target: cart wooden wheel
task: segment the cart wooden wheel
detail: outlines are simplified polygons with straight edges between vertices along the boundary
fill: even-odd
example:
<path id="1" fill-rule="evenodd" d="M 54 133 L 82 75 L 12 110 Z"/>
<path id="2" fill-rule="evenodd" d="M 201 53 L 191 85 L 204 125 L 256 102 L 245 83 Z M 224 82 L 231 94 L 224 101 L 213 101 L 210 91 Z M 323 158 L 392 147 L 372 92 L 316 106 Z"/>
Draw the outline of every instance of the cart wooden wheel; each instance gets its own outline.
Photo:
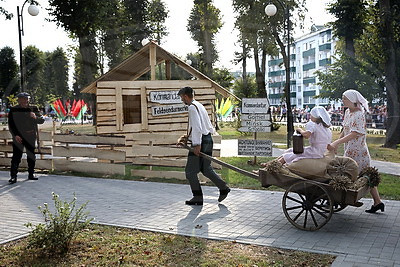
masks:
<path id="1" fill-rule="evenodd" d="M 340 211 L 346 208 L 349 205 L 339 203 L 335 203 L 333 206 L 333 212 L 335 213 Z M 321 199 L 319 204 L 320 206 L 321 204 L 321 210 L 322 208 L 325 212 L 329 212 L 329 210 L 324 208 L 326 207 L 324 206 L 328 206 L 329 208 L 329 205 L 327 205 L 328 201 L 324 199 Z"/>
<path id="2" fill-rule="evenodd" d="M 330 219 L 333 213 L 332 199 L 327 190 L 322 186 L 312 181 L 300 181 L 290 186 L 284 194 L 282 201 L 282 207 L 285 215 L 289 222 L 296 227 L 302 230 L 316 231 L 325 225 Z M 323 205 L 320 204 L 324 199 L 325 201 Z"/>

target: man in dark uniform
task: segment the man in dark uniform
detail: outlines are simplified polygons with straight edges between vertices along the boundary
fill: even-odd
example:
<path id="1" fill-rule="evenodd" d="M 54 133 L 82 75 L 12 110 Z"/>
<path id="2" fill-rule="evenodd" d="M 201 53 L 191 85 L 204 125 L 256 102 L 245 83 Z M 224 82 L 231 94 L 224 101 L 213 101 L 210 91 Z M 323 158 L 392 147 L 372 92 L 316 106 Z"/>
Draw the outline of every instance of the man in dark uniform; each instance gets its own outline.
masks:
<path id="1" fill-rule="evenodd" d="M 18 105 L 11 107 L 8 116 L 9 129 L 13 138 L 13 154 L 11 162 L 11 169 L 10 174 L 11 178 L 8 183 L 16 183 L 17 179 L 18 168 L 22 157 L 24 146 L 27 154 L 28 172 L 28 180 L 39 180 L 34 176 L 35 160 L 36 162 L 35 151 L 35 143 L 37 135 L 37 124 L 43 124 L 44 120 L 41 116 L 37 107 L 29 105 L 29 93 L 20 93 L 17 95 L 18 99 Z"/>

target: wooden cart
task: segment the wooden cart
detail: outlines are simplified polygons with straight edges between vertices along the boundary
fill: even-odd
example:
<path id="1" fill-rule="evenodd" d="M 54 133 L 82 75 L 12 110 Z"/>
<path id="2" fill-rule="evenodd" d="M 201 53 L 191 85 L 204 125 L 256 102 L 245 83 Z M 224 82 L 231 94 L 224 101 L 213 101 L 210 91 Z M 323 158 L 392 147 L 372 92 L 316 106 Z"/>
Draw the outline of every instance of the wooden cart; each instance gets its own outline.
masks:
<path id="1" fill-rule="evenodd" d="M 287 175 L 279 173 L 270 173 L 260 168 L 259 172 L 260 180 L 263 187 L 267 187 L 274 185 L 286 190 L 282 199 L 282 208 L 285 215 L 289 222 L 296 227 L 302 230 L 314 231 L 323 227 L 330 219 L 334 212 L 340 211 L 349 205 L 359 207 L 364 204 L 358 201 L 369 192 L 369 187 L 366 185 L 357 190 L 341 190 L 335 189 L 328 184 L 312 180 L 306 179 L 296 175 Z"/>
<path id="2" fill-rule="evenodd" d="M 334 212 L 338 212 L 349 206 L 361 207 L 363 203 L 358 201 L 367 194 L 370 188 L 366 185 L 357 190 L 341 190 L 335 189 L 328 184 L 315 180 L 306 179 L 293 173 L 286 174 L 280 173 L 272 173 L 268 172 L 264 169 L 259 169 L 259 175 L 247 171 L 231 165 L 201 152 L 201 156 L 230 169 L 249 177 L 260 181 L 263 187 L 267 187 L 274 185 L 286 190 L 283 196 L 282 203 L 282 208 L 285 215 L 289 222 L 296 227 L 302 230 L 314 231 L 323 227 L 330 219 Z M 192 148 L 185 146 L 188 150 L 193 151 Z M 321 178 L 321 180 L 326 180 L 326 178 Z"/>

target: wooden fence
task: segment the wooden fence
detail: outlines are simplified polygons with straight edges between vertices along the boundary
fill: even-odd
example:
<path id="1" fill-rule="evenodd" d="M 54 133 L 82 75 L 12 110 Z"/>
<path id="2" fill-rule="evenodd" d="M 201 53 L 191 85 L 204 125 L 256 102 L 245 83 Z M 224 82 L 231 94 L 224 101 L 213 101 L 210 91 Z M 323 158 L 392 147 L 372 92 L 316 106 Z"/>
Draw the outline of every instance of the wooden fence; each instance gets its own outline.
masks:
<path id="1" fill-rule="evenodd" d="M 125 169 L 126 155 L 125 151 L 117 150 L 114 149 L 115 146 L 125 146 L 125 136 L 112 136 L 80 135 L 56 134 L 49 132 L 40 131 L 40 150 L 39 157 L 36 161 L 36 168 L 41 169 L 63 171 L 73 171 L 89 173 L 106 174 L 113 175 L 111 174 L 125 175 Z M 10 166 L 12 151 L 12 139 L 11 135 L 7 129 L 0 130 L 0 166 Z M 20 166 L 27 167 L 26 160 L 22 160 Z"/>
<path id="2" fill-rule="evenodd" d="M 146 166 L 146 169 L 132 169 L 129 175 L 150 178 L 168 178 L 185 179 L 184 168 L 186 164 L 188 151 L 183 148 L 178 148 L 174 146 L 179 135 L 170 133 L 133 133 L 126 136 L 74 135 L 40 131 L 41 152 L 37 155 L 36 166 L 37 169 L 64 171 L 73 171 L 87 173 L 93 173 L 109 175 L 116 174 L 121 175 L 125 175 L 126 165 Z M 8 130 L 5 128 L 0 131 L 0 166 L 10 166 L 12 151 L 12 137 Z M 214 144 L 221 144 L 221 136 L 213 136 Z M 220 148 L 214 148 L 213 156 L 220 156 Z M 27 166 L 26 160 L 23 159 L 20 166 L 26 168 Z M 205 177 L 199 175 L 200 181 L 206 181 Z M 213 163 L 214 168 L 219 169 L 222 167 Z M 163 167 L 163 170 L 159 170 L 159 167 Z"/>

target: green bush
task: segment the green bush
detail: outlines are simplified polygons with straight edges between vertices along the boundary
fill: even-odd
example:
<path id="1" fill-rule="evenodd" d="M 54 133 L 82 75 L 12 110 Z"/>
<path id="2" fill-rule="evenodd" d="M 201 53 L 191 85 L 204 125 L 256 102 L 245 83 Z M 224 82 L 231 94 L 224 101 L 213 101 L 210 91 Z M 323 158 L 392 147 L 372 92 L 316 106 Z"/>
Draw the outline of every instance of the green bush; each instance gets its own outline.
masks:
<path id="1" fill-rule="evenodd" d="M 55 207 L 54 213 L 51 212 L 47 203 L 44 203 L 44 207 L 39 206 L 38 208 L 45 218 L 45 224 L 39 224 L 35 226 L 31 223 L 26 224 L 27 227 L 33 229 L 33 230 L 28 237 L 27 246 L 28 249 L 38 249 L 44 254 L 49 254 L 53 255 L 58 254 L 63 254 L 67 252 L 72 241 L 81 230 L 88 226 L 88 225 L 93 219 L 88 217 L 88 212 L 85 211 L 87 204 L 87 202 L 77 208 L 76 205 L 76 198 L 74 193 L 73 200 L 69 202 L 60 200 L 58 195 L 53 192 L 52 197 Z"/>

